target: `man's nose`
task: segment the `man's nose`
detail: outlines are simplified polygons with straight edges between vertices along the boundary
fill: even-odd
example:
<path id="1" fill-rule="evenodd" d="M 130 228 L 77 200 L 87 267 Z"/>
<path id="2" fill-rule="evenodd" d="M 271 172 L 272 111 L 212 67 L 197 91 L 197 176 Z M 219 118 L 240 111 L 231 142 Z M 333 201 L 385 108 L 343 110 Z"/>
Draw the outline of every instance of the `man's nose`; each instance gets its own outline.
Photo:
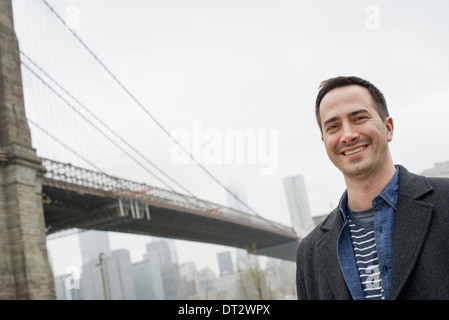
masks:
<path id="1" fill-rule="evenodd" d="M 359 139 L 359 135 L 358 133 L 352 125 L 344 125 L 343 128 L 343 133 L 341 137 L 340 142 L 348 144 L 350 144 L 358 140 Z"/>

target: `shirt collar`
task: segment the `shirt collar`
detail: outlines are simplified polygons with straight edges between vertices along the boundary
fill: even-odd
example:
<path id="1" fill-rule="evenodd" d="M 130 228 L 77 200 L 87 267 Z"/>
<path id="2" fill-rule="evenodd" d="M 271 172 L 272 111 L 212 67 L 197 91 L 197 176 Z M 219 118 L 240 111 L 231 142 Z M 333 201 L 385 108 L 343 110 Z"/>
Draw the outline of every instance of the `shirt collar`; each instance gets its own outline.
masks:
<path id="1" fill-rule="evenodd" d="M 395 173 L 392 178 L 389 182 L 381 192 L 375 199 L 379 198 L 379 197 L 383 199 L 392 207 L 396 210 L 396 204 L 398 196 L 399 182 L 398 184 L 399 178 L 399 169 L 397 166 L 396 169 Z"/>
<path id="2" fill-rule="evenodd" d="M 347 190 L 345 190 L 340 200 L 339 205 L 339 211 L 343 219 L 345 220 L 347 215 L 347 209 L 346 211 L 347 205 Z"/>
<path id="3" fill-rule="evenodd" d="M 384 200 L 392 207 L 396 210 L 396 204 L 398 196 L 399 182 L 398 184 L 399 178 L 399 167 L 396 166 L 396 170 L 392 178 L 376 198 L 373 199 L 373 202 L 378 201 L 377 199 L 381 198 Z M 347 190 L 345 190 L 340 200 L 339 205 L 339 210 L 341 215 L 344 220 L 347 215 Z"/>

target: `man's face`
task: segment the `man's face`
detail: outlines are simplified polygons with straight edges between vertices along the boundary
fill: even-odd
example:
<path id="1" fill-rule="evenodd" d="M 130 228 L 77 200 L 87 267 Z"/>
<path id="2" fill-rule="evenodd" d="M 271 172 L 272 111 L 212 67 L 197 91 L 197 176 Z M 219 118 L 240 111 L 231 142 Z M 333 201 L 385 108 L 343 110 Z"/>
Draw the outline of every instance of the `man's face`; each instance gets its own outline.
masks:
<path id="1" fill-rule="evenodd" d="M 389 165 L 391 161 L 388 144 L 392 140 L 393 128 L 393 121 L 390 117 L 383 121 L 376 109 L 372 97 L 366 88 L 356 85 L 352 85 L 331 90 L 324 97 L 321 102 L 320 109 L 321 124 L 323 132 L 322 137 L 328 156 L 335 166 L 347 177 L 361 177 L 378 172 L 385 165 Z"/>

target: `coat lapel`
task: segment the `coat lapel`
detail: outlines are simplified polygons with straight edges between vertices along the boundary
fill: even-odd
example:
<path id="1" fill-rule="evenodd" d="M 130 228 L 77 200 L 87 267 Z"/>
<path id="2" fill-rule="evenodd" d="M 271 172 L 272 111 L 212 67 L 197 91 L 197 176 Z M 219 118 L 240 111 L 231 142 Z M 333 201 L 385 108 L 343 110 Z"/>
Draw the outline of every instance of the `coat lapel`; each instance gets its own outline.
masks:
<path id="1" fill-rule="evenodd" d="M 335 209 L 329 216 L 326 222 L 320 227 L 325 233 L 317 245 L 321 264 L 324 268 L 324 276 L 336 300 L 345 300 L 352 299 L 340 268 L 337 251 L 337 244 L 340 231 L 342 224 L 339 214 L 338 209 Z"/>
<path id="2" fill-rule="evenodd" d="M 429 228 L 433 207 L 431 204 L 417 200 L 432 191 L 432 187 L 424 177 L 419 176 L 409 173 L 404 167 L 400 167 L 398 200 L 396 206 L 396 214 L 394 244 L 393 259 L 392 280 L 390 292 L 390 299 L 396 299 L 401 291 L 411 273 L 418 258 L 427 233 Z"/>

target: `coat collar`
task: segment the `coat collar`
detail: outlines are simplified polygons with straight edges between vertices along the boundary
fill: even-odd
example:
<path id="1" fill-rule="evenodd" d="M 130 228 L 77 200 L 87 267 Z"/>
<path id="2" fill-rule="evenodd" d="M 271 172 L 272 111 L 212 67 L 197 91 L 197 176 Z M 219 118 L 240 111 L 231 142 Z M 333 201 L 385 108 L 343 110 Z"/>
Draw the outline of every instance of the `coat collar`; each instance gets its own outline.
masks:
<path id="1" fill-rule="evenodd" d="M 324 275 L 329 286 L 336 300 L 347 300 L 352 299 L 351 295 L 347 286 L 341 270 L 337 252 L 337 244 L 342 224 L 342 218 L 339 209 L 337 208 L 330 213 L 320 226 L 320 229 L 324 232 L 321 238 L 316 245 L 319 253 L 319 257 L 324 267 Z"/>
<path id="2" fill-rule="evenodd" d="M 400 166 L 399 175 L 399 187 L 396 213 L 393 260 L 392 281 L 390 291 L 390 299 L 396 299 L 401 291 L 417 261 L 427 233 L 429 229 L 433 208 L 432 204 L 425 202 L 425 196 L 432 192 L 433 188 L 426 177 L 413 174 L 407 171 L 404 167 Z"/>
<path id="3" fill-rule="evenodd" d="M 396 165 L 399 167 L 399 195 L 411 198 L 416 200 L 424 196 L 433 191 L 433 187 L 425 176 L 422 176 L 411 173 L 404 167 L 400 165 Z"/>

